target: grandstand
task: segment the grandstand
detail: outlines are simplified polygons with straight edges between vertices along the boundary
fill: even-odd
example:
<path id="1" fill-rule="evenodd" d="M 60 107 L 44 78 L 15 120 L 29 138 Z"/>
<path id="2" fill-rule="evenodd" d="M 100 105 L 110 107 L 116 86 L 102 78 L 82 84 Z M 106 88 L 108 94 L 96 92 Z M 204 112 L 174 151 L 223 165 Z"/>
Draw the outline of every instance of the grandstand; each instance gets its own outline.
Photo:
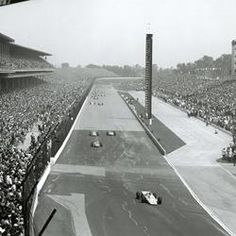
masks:
<path id="1" fill-rule="evenodd" d="M 40 77 L 43 75 L 50 73 L 54 70 L 52 65 L 46 61 L 46 57 L 51 55 L 51 54 L 37 50 L 29 48 L 16 44 L 14 39 L 0 33 L 0 86 L 1 90 L 18 87 L 22 83 L 27 83 L 31 80 L 25 78 L 36 77 Z M 24 81 L 20 79 L 18 80 L 14 78 L 24 78 Z"/>
<path id="2" fill-rule="evenodd" d="M 20 2 L 29 1 L 27 0 L 0 0 L 0 7 L 3 6 L 11 4 L 20 3 Z"/>

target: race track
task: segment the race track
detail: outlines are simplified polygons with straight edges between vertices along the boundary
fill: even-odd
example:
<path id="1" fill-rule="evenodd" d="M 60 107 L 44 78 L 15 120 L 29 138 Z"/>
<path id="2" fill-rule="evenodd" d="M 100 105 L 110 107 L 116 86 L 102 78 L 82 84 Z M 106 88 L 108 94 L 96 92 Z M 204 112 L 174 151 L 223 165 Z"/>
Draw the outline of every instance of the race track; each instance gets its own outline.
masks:
<path id="1" fill-rule="evenodd" d="M 34 228 L 36 235 L 40 230 L 54 207 L 57 211 L 43 235 L 61 236 L 70 235 L 159 235 L 167 236 L 188 235 L 228 235 L 206 212 L 195 200 L 173 170 L 162 156 L 143 130 L 141 126 L 130 111 L 115 89 L 104 80 L 96 83 L 92 89 L 68 141 L 52 170 L 39 196 L 39 202 L 34 217 Z M 163 204 L 156 206 L 152 206 L 135 199 L 135 193 L 142 190 L 148 190 L 156 192 L 163 198 Z M 99 148 L 90 147 L 93 140 L 99 140 L 103 146 Z M 99 136 L 93 137 L 88 134 L 92 130 L 98 130 Z M 106 132 L 114 129 L 116 136 L 108 136 Z"/>

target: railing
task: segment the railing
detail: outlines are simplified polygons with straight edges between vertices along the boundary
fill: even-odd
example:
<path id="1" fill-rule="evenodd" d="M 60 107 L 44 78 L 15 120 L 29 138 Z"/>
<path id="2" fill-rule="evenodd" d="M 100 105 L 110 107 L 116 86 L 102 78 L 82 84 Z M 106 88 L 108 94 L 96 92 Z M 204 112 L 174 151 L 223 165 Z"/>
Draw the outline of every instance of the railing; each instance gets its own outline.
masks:
<path id="1" fill-rule="evenodd" d="M 82 97 L 79 101 L 75 101 L 69 109 L 67 114 L 61 122 L 50 129 L 46 135 L 42 143 L 38 149 L 26 171 L 26 174 L 23 183 L 23 206 L 24 226 L 25 236 L 30 236 L 30 226 L 32 217 L 31 214 L 31 209 L 34 198 L 34 192 L 40 179 L 46 168 L 50 162 L 50 158 L 54 156 L 57 152 L 61 146 L 73 124 L 77 115 L 81 108 L 87 96 L 91 89 L 93 82 L 92 82 L 88 89 L 83 93 Z"/>
<path id="2" fill-rule="evenodd" d="M 30 164 L 27 168 L 25 177 L 23 183 L 23 212 L 24 220 L 25 232 L 25 236 L 29 236 L 30 234 L 30 230 L 29 228 L 31 216 L 31 208 L 33 200 L 34 192 L 39 180 L 50 161 L 50 145 L 49 145 L 51 138 L 52 135 L 57 126 L 52 128 L 48 131 L 48 132 L 44 140 L 38 149 L 32 160 Z"/>

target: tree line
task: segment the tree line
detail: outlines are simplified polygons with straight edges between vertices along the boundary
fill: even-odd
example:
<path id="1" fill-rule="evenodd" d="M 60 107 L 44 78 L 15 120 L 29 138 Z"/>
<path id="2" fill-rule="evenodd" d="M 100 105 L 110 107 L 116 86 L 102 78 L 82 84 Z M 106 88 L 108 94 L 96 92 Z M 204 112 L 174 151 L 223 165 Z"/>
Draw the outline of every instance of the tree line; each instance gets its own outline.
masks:
<path id="1" fill-rule="evenodd" d="M 210 77 L 214 77 L 227 76 L 231 74 L 231 58 L 232 58 L 231 54 L 224 54 L 214 60 L 214 58 L 206 55 L 199 59 L 193 62 L 183 63 L 178 63 L 175 68 L 170 68 L 164 69 L 158 68 L 156 64 L 153 65 L 153 69 L 152 73 L 154 78 L 157 77 L 158 72 L 165 71 L 174 72 L 180 74 L 186 74 L 201 75 Z M 133 66 L 127 65 L 122 66 L 114 65 L 101 65 L 90 64 L 85 67 L 90 68 L 102 68 L 107 70 L 113 72 L 119 76 L 126 77 L 143 77 L 145 73 L 145 69 L 142 65 L 137 64 Z"/>
<path id="2" fill-rule="evenodd" d="M 232 56 L 229 54 L 224 54 L 214 60 L 213 57 L 207 56 L 206 55 L 192 63 L 181 63 L 177 64 L 175 71 L 178 73 L 183 74 L 190 74 L 207 75 L 213 77 L 222 76 L 226 76 L 231 74 L 231 60 Z"/>
<path id="3" fill-rule="evenodd" d="M 104 65 L 100 66 L 98 65 L 90 64 L 85 67 L 90 68 L 102 68 L 107 70 L 113 72 L 119 76 L 124 77 L 136 77 L 143 76 L 144 74 L 144 68 L 141 66 L 137 64 L 133 66 L 126 65 L 122 66 L 114 65 Z"/>

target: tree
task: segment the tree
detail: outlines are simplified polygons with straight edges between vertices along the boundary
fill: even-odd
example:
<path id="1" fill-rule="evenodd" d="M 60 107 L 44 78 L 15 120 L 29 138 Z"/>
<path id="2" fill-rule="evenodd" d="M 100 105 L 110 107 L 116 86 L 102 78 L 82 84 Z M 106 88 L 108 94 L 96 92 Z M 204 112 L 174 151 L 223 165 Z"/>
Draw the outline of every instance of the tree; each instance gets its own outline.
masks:
<path id="1" fill-rule="evenodd" d="M 221 74 L 224 75 L 229 75 L 231 72 L 231 64 L 232 56 L 229 54 L 223 54 L 223 55 L 216 59 L 214 63 L 214 64 L 217 69 L 217 70 L 221 71 Z"/>
<path id="2" fill-rule="evenodd" d="M 93 64 L 89 64 L 85 67 L 88 68 L 102 68 L 100 66 Z"/>
<path id="3" fill-rule="evenodd" d="M 213 68 L 214 64 L 214 59 L 212 57 L 208 56 L 204 55 L 206 56 L 204 56 L 198 60 L 194 62 L 194 63 L 198 69 L 208 69 Z"/>

